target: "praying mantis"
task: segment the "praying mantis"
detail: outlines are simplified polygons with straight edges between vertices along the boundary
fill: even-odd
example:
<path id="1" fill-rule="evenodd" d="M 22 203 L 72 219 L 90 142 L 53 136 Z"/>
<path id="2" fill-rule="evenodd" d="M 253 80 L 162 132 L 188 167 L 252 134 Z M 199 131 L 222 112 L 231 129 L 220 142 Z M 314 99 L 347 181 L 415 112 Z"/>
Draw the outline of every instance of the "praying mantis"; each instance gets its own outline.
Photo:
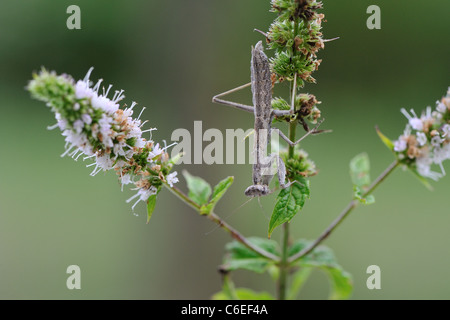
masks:
<path id="1" fill-rule="evenodd" d="M 276 161 L 277 173 L 279 184 L 282 189 L 286 188 L 296 181 L 285 183 L 286 177 L 286 168 L 284 162 L 278 154 L 273 154 L 267 155 L 268 146 L 272 132 L 275 132 L 292 147 L 311 134 L 318 133 L 317 129 L 323 121 L 319 122 L 315 128 L 310 130 L 298 140 L 293 142 L 278 129 L 270 127 L 274 117 L 292 116 L 295 112 L 295 95 L 297 84 L 297 75 L 295 75 L 294 80 L 292 99 L 291 105 L 289 110 L 277 110 L 273 109 L 271 104 L 272 98 L 272 82 L 269 61 L 264 51 L 261 40 L 252 48 L 251 69 L 251 82 L 217 95 L 212 98 L 213 102 L 236 108 L 245 111 L 253 113 L 255 118 L 254 125 L 254 132 L 255 136 L 253 150 L 255 160 L 252 171 L 253 184 L 246 189 L 244 193 L 249 197 L 259 197 L 271 194 L 274 190 L 269 189 L 269 183 L 273 176 L 273 167 L 274 161 Z M 222 97 L 229 94 L 243 89 L 251 86 L 253 106 L 251 106 L 221 99 Z"/>

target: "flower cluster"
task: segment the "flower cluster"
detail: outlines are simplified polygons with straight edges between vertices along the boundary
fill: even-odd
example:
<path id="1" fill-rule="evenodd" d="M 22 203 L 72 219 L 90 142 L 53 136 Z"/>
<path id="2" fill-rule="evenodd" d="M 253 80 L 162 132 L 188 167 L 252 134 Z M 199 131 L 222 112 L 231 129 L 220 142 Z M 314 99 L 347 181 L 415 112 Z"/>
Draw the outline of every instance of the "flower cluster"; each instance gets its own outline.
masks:
<path id="1" fill-rule="evenodd" d="M 393 149 L 401 162 L 407 165 L 423 177 L 429 178 L 437 180 L 446 174 L 443 165 L 443 161 L 450 159 L 450 87 L 447 94 L 441 101 L 437 101 L 434 109 L 429 107 L 419 116 L 412 110 L 408 111 L 404 109 L 401 110 L 408 120 L 408 123 L 404 132 L 394 143 Z M 432 171 L 431 167 L 433 164 L 440 167 L 440 172 Z"/>
<path id="2" fill-rule="evenodd" d="M 141 201 L 147 201 L 149 197 L 158 193 L 164 182 L 171 186 L 178 181 L 176 172 L 170 173 L 173 163 L 166 152 L 167 146 L 162 148 L 151 140 L 147 140 L 142 136 L 146 132 L 151 132 L 154 128 L 143 130 L 144 122 L 140 120 L 143 109 L 137 118 L 132 117 L 136 103 L 134 102 L 128 107 L 120 109 L 119 102 L 124 99 L 123 90 L 115 92 L 112 98 L 108 98 L 112 85 L 107 88 L 101 87 L 102 79 L 93 86 L 89 79 L 93 68 L 91 68 L 84 79 L 76 82 L 68 75 L 58 75 L 54 72 L 49 72 L 44 69 L 34 75 L 27 88 L 34 98 L 46 102 L 47 106 L 54 112 L 57 123 L 48 129 L 59 128 L 66 140 L 65 151 L 61 156 L 70 156 L 76 160 L 82 155 L 84 160 L 89 159 L 95 160 L 88 166 L 93 166 L 92 176 L 102 171 L 113 170 L 117 173 L 122 186 L 133 183 L 136 187 L 137 193 L 131 198 L 127 202 L 137 199 L 132 208 Z"/>
<path id="3" fill-rule="evenodd" d="M 272 0 L 272 11 L 277 12 L 279 15 L 271 25 L 267 34 L 267 42 L 269 47 L 276 50 L 275 57 L 271 60 L 272 68 L 278 82 L 282 82 L 286 79 L 291 80 L 298 74 L 298 85 L 303 87 L 304 81 L 315 83 L 315 79 L 311 75 L 319 66 L 322 60 L 318 60 L 316 55 L 319 50 L 324 48 L 324 40 L 322 39 L 321 24 L 325 15 L 315 12 L 322 7 L 322 3 L 315 0 Z"/>
<path id="4" fill-rule="evenodd" d="M 317 175 L 317 171 L 315 163 L 310 159 L 308 153 L 302 149 L 297 145 L 294 150 L 294 156 L 290 157 L 287 150 L 281 150 L 280 155 L 285 164 L 286 168 L 286 177 L 291 181 L 297 180 L 301 177 L 306 178 Z"/>

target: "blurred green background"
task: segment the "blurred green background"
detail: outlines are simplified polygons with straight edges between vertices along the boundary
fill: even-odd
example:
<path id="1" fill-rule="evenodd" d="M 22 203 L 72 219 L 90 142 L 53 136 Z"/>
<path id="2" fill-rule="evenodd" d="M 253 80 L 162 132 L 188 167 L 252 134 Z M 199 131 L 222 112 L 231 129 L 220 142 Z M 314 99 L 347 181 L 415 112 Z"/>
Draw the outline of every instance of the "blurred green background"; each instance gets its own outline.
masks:
<path id="1" fill-rule="evenodd" d="M 203 120 L 203 129 L 251 128 L 252 115 L 211 103 L 211 96 L 249 81 L 250 46 L 263 38 L 252 29 L 266 30 L 276 15 L 269 12 L 269 0 L 105 1 L 2 0 L 0 4 L 0 134 L 1 138 L 0 221 L 0 299 L 207 299 L 221 288 L 221 280 L 217 271 L 229 236 L 165 191 L 161 193 L 151 223 L 146 225 L 145 205 L 138 206 L 135 217 L 125 200 L 134 193 L 128 190 L 121 192 L 114 173 L 89 177 L 91 170 L 83 163 L 60 157 L 64 144 L 59 132 L 45 130 L 55 119 L 43 103 L 32 100 L 24 89 L 33 72 L 43 67 L 82 78 L 91 65 L 95 67 L 92 79 L 102 78 L 125 91 L 128 105 L 133 100 L 148 107 L 142 116 L 159 129 L 152 136 L 158 141 L 169 140 L 175 128 L 193 129 L 193 120 Z M 396 139 L 407 123 L 399 110 L 403 107 L 419 111 L 444 96 L 449 84 L 450 57 L 448 15 L 450 7 L 449 0 L 420 1 L 416 0 L 375 1 L 381 7 L 382 30 L 368 30 L 366 9 L 373 1 L 325 1 L 323 10 L 328 21 L 324 25 L 325 38 L 341 37 L 319 53 L 324 62 L 316 73 L 317 85 L 305 85 L 304 91 L 315 94 L 322 102 L 321 109 L 326 120 L 324 127 L 333 129 L 333 133 L 308 139 L 303 145 L 317 164 L 321 174 L 311 179 L 312 197 L 293 221 L 291 228 L 293 237 L 315 238 L 351 199 L 351 185 L 347 164 L 353 156 L 365 150 L 370 155 L 373 179 L 392 161 L 392 156 L 377 138 L 374 128 L 377 124 L 387 136 Z M 376 192 L 376 205 L 358 208 L 325 243 L 335 250 L 339 263 L 354 276 L 354 299 L 450 299 L 450 243 L 449 176 L 434 184 L 435 191 L 429 192 L 409 173 L 398 170 Z M 186 169 L 214 183 L 229 175 L 236 176 L 235 183 L 217 209 L 217 213 L 246 235 L 265 237 L 275 195 L 262 200 L 263 212 L 256 200 L 236 210 L 246 200 L 243 191 L 251 181 L 251 165 L 184 165 L 177 170 Z M 236 285 L 274 292 L 275 288 L 268 276 L 236 271 L 234 278 Z M 317 271 L 307 283 L 301 295 L 302 299 L 320 299 L 328 297 L 328 282 L 324 275 Z M 373 264 L 380 265 L 382 273 L 382 290 L 368 290 L 366 268 Z M 81 290 L 68 290 L 66 269 L 71 263 L 81 266 Z M 68 30 L 66 8 L 71 4 L 80 5 L 82 30 Z M 234 97 L 244 102 L 250 101 L 250 91 Z M 279 229 L 272 238 L 279 241 Z M 182 178 L 179 187 L 186 189 Z"/>

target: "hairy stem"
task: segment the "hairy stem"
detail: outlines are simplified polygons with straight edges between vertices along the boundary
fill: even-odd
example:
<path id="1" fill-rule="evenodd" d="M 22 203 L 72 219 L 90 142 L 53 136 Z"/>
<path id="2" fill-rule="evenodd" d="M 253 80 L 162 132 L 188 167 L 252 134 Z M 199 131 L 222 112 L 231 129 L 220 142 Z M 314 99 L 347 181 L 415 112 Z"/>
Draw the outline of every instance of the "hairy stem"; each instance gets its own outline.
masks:
<path id="1" fill-rule="evenodd" d="M 352 200 L 336 219 L 332 222 L 318 238 L 308 247 L 296 254 L 290 257 L 289 262 L 291 263 L 303 257 L 308 254 L 313 250 L 328 237 L 347 216 L 352 212 L 354 208 L 358 205 L 359 201 L 355 200 Z M 396 159 L 375 181 L 374 181 L 368 189 L 362 196 L 365 197 L 372 193 L 377 187 L 379 185 L 398 167 L 399 163 Z"/>
<path id="2" fill-rule="evenodd" d="M 203 216 L 205 216 L 210 220 L 215 223 L 220 227 L 227 232 L 236 240 L 244 245 L 251 250 L 266 258 L 276 261 L 281 260 L 277 256 L 258 247 L 252 244 L 251 242 L 235 229 L 223 220 L 216 214 L 213 212 Z M 165 187 L 178 197 L 180 200 L 188 205 L 196 211 L 200 213 L 200 206 L 194 202 L 186 195 L 182 191 L 175 187 L 171 187 L 164 182 Z"/>

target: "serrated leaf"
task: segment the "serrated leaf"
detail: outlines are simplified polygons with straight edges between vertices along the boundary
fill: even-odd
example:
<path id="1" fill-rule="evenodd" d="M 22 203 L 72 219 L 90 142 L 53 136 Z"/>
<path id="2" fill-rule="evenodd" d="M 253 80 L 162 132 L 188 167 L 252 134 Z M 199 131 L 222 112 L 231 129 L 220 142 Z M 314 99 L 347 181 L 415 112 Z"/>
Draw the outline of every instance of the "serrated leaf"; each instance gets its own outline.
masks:
<path id="1" fill-rule="evenodd" d="M 301 184 L 297 183 L 292 184 L 290 187 L 281 190 L 277 197 L 276 202 L 269 224 L 268 234 L 269 238 L 276 227 L 290 221 L 302 208 L 306 200 L 310 196 L 309 181 L 303 177 L 299 177 L 298 180 Z"/>
<path id="2" fill-rule="evenodd" d="M 365 190 L 369 186 L 371 182 L 370 177 L 370 163 L 368 155 L 365 153 L 361 153 L 354 157 L 350 162 L 350 173 L 353 184 L 361 189 Z"/>
<path id="3" fill-rule="evenodd" d="M 296 263 L 300 268 L 313 267 L 323 270 L 329 277 L 331 284 L 331 288 L 329 298 L 334 300 L 343 299 L 347 299 L 351 295 L 353 287 L 351 275 L 343 270 L 341 266 L 337 263 L 332 250 L 324 246 L 319 246 L 307 255 L 298 260 Z M 310 245 L 312 242 L 301 239 L 295 242 L 291 247 L 289 251 L 290 256 L 294 255 Z"/>
<path id="4" fill-rule="evenodd" d="M 199 177 L 193 176 L 184 169 L 183 174 L 187 182 L 187 185 L 189 190 L 188 194 L 189 198 L 199 205 L 203 205 L 207 203 L 211 194 L 211 187 L 208 182 L 203 179 Z"/>
<path id="5" fill-rule="evenodd" d="M 200 210 L 201 215 L 202 214 L 208 214 L 213 211 L 215 206 L 217 203 L 222 197 L 234 181 L 234 177 L 231 176 L 226 178 L 221 181 L 214 187 L 211 199 L 208 204 L 202 206 Z"/>
<path id="6" fill-rule="evenodd" d="M 146 223 L 148 224 L 151 218 L 153 212 L 155 208 L 156 204 L 157 195 L 155 194 L 150 196 L 147 201 L 147 221 Z"/>
<path id="7" fill-rule="evenodd" d="M 236 294 L 238 299 L 241 300 L 274 300 L 273 296 L 269 293 L 265 292 L 256 292 L 252 290 L 245 288 L 239 288 L 235 290 L 235 294 Z M 220 291 L 212 296 L 213 301 L 214 300 L 232 300 L 232 297 L 231 297 L 223 291 Z"/>
<path id="8" fill-rule="evenodd" d="M 234 241 L 227 244 L 226 247 L 227 254 L 225 258 L 223 268 L 228 271 L 240 269 L 250 270 L 254 272 L 261 273 L 274 264 L 275 262 L 260 255 L 254 251 L 248 248 L 241 243 L 236 241 Z M 247 239 L 250 243 L 270 253 L 277 255 L 277 243 L 271 240 L 253 237 Z"/>
<path id="9" fill-rule="evenodd" d="M 393 151 L 394 149 L 394 143 L 382 133 L 381 132 L 377 126 L 376 129 L 377 133 L 381 140 L 389 150 Z"/>

